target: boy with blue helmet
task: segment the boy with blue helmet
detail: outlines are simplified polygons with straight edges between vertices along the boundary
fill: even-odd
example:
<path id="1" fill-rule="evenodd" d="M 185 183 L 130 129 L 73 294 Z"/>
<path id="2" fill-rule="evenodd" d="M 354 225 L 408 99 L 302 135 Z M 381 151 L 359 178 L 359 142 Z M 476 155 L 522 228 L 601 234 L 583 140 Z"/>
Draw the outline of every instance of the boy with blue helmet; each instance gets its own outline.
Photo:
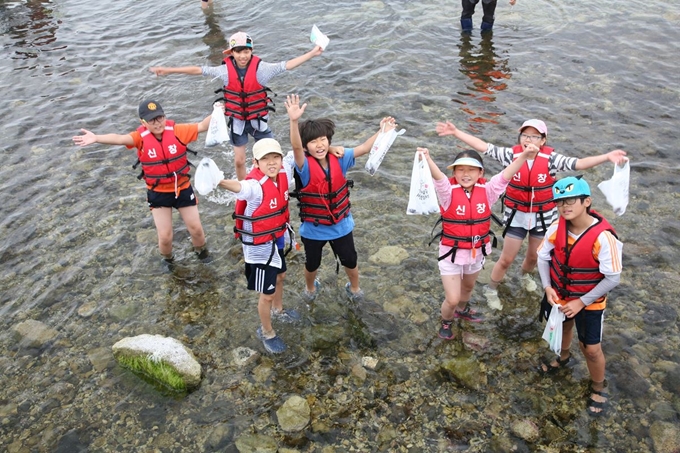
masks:
<path id="1" fill-rule="evenodd" d="M 546 320 L 553 305 L 557 304 L 566 317 L 563 327 L 562 349 L 560 355 L 550 362 L 543 362 L 539 371 L 545 374 L 552 374 L 565 366 L 571 359 L 570 347 L 573 337 L 573 329 L 576 325 L 580 349 L 585 357 L 592 382 L 587 411 L 592 416 L 603 416 L 609 396 L 604 390 L 605 368 L 605 358 L 601 347 L 603 320 L 607 299 L 607 293 L 620 283 L 622 243 L 617 239 L 614 229 L 601 215 L 591 209 L 591 193 L 588 183 L 580 177 L 566 177 L 553 185 L 553 199 L 561 217 L 550 226 L 538 250 L 538 267 L 545 294 L 541 306 L 541 311 Z"/>

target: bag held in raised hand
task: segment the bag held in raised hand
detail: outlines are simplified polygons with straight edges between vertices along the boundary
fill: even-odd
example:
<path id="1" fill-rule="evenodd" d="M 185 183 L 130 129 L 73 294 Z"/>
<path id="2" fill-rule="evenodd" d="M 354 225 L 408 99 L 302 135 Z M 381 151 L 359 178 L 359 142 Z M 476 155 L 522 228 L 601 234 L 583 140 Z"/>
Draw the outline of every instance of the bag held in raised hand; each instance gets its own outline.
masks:
<path id="1" fill-rule="evenodd" d="M 213 160 L 207 157 L 204 157 L 197 167 L 194 180 L 194 187 L 198 192 L 201 195 L 205 196 L 214 190 L 222 179 L 224 179 L 224 174 L 219 169 Z"/>
<path id="2" fill-rule="evenodd" d="M 624 214 L 628 203 L 629 197 L 630 165 L 629 160 L 625 160 L 627 161 L 621 166 L 615 164 L 612 178 L 606 181 L 601 182 L 598 187 L 605 196 L 607 201 L 612 207 L 615 214 L 619 216 Z"/>
<path id="3" fill-rule="evenodd" d="M 403 135 L 406 131 L 405 129 L 401 129 L 398 133 L 394 128 L 387 132 L 380 132 L 373 145 L 370 152 L 369 157 L 366 163 L 365 168 L 368 173 L 373 176 L 377 170 L 383 159 L 393 143 L 397 136 Z"/>
<path id="4" fill-rule="evenodd" d="M 229 133 L 226 121 L 222 107 L 217 103 L 214 107 L 206 137 L 205 147 L 211 147 L 229 141 Z"/>
<path id="5" fill-rule="evenodd" d="M 427 161 L 422 157 L 422 153 L 417 151 L 415 155 L 412 173 L 409 200 L 407 210 L 407 214 L 414 215 L 427 215 L 431 213 L 439 213 L 440 211 L 430 170 Z"/>
<path id="6" fill-rule="evenodd" d="M 329 43 L 329 38 L 320 31 L 316 25 L 313 25 L 310 35 L 310 41 L 314 44 L 319 46 L 324 51 Z"/>
<path id="7" fill-rule="evenodd" d="M 565 317 L 564 313 L 559 310 L 559 304 L 553 305 L 549 316 L 546 323 L 546 326 L 543 333 L 542 338 L 548 342 L 550 349 L 558 355 L 561 353 L 562 342 L 563 324 Z"/>

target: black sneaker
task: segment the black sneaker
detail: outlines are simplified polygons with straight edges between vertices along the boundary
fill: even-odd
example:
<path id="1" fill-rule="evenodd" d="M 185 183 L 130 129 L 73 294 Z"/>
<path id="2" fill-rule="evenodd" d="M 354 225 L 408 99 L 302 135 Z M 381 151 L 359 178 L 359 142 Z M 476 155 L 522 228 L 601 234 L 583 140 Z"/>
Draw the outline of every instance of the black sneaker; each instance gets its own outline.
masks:
<path id="1" fill-rule="evenodd" d="M 452 320 L 443 320 L 442 318 L 441 322 L 441 326 L 438 333 L 438 336 L 443 339 L 450 340 L 454 338 L 456 334 L 452 332 L 451 328 L 452 324 Z"/>
<path id="2" fill-rule="evenodd" d="M 209 252 L 207 248 L 203 248 L 200 252 L 196 252 L 197 258 L 202 262 L 207 264 L 208 263 L 212 262 L 212 257 Z"/>
<path id="3" fill-rule="evenodd" d="M 174 258 L 170 258 L 170 259 L 166 258 L 162 258 L 161 261 L 161 268 L 163 272 L 167 273 L 171 273 L 175 270 L 175 265 Z"/>
<path id="4" fill-rule="evenodd" d="M 470 308 L 469 303 L 463 311 L 455 310 L 454 313 L 454 318 L 462 319 L 471 322 L 481 322 L 484 320 L 483 316 Z"/>

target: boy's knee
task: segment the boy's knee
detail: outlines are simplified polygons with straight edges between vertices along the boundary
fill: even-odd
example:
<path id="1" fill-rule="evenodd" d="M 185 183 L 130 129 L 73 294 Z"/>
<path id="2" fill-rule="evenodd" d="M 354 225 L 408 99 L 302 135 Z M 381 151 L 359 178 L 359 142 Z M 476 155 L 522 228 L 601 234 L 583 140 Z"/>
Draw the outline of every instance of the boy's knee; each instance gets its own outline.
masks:
<path id="1" fill-rule="evenodd" d="M 158 234 L 158 240 L 160 245 L 167 245 L 172 244 L 173 237 L 172 230 L 171 230 L 167 232 L 163 232 L 159 231 Z"/>
<path id="2" fill-rule="evenodd" d="M 583 353 L 587 360 L 593 362 L 600 360 L 604 358 L 603 352 L 599 343 L 595 345 L 583 345 Z"/>

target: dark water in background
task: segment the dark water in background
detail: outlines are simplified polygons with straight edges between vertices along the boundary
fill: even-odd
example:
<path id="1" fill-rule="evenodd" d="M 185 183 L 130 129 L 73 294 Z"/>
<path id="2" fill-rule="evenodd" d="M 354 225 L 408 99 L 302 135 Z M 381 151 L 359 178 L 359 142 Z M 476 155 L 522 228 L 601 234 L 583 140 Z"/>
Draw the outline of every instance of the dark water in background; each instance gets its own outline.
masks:
<path id="1" fill-rule="evenodd" d="M 624 244 L 624 281 L 615 291 L 605 325 L 604 347 L 616 411 L 598 426 L 581 417 L 553 423 L 569 435 L 563 449 L 654 451 L 653 422 L 677 423 L 680 410 L 677 312 L 678 288 L 678 138 L 680 6 L 674 2 L 629 0 L 592 2 L 522 1 L 512 8 L 499 3 L 494 36 L 462 38 L 458 30 L 459 2 L 264 2 L 235 4 L 217 0 L 213 12 L 203 13 L 195 1 L 157 3 L 61 1 L 0 2 L 2 110 L 1 147 L 0 288 L 0 370 L 0 446 L 10 451 L 149 451 L 202 450 L 215 425 L 225 426 L 224 445 L 247 433 L 265 433 L 283 442 L 273 413 L 291 393 L 322 397 L 338 385 L 333 376 L 347 374 L 345 363 L 363 355 L 374 355 L 388 365 L 362 384 L 346 384 L 339 390 L 361 393 L 370 388 L 387 400 L 413 394 L 465 410 L 441 415 L 440 407 L 400 421 L 363 406 L 332 413 L 329 432 L 311 434 L 299 449 L 319 451 L 325 446 L 369 451 L 386 446 L 379 435 L 354 423 L 372 417 L 382 430 L 391 422 L 399 432 L 388 449 L 432 451 L 460 448 L 487 452 L 516 419 L 528 417 L 541 428 L 541 440 L 531 445 L 517 439 L 520 451 L 555 442 L 545 418 L 556 418 L 534 392 L 547 393 L 566 404 L 579 405 L 588 374 L 582 358 L 554 396 L 550 381 L 539 380 L 530 368 L 547 349 L 540 339 L 541 326 L 531 323 L 537 298 L 523 293 L 518 284 L 519 263 L 512 267 L 501 295 L 507 299 L 502 316 L 471 330 L 494 343 L 478 360 L 488 365 L 489 387 L 474 393 L 431 378 L 440 360 L 464 352 L 462 344 L 443 345 L 434 340 L 442 292 L 434 248 L 425 246 L 434 218 L 405 216 L 414 147 L 427 145 L 442 167 L 462 147 L 452 139 L 436 137 L 433 124 L 445 118 L 492 143 L 512 145 L 522 120 L 538 116 L 549 125 L 549 144 L 565 154 L 581 157 L 623 147 L 632 161 L 631 201 L 625 216 L 616 219 L 598 192 L 594 204 L 613 222 Z M 98 133 L 126 133 L 136 127 L 136 107 L 143 97 L 159 98 L 169 116 L 181 122 L 198 121 L 208 113 L 218 81 L 188 76 L 154 77 L 147 67 L 218 64 L 228 35 L 242 29 L 253 35 L 257 55 L 270 62 L 292 58 L 312 49 L 307 37 L 314 22 L 332 39 L 326 54 L 272 81 L 279 108 L 271 127 L 285 145 L 288 127 L 283 101 L 286 94 L 298 92 L 308 105 L 308 116 L 331 116 L 339 126 L 334 142 L 351 146 L 366 140 L 384 115 L 393 115 L 408 134 L 398 139 L 374 178 L 363 171 L 363 158 L 351 175 L 356 183 L 352 196 L 363 289 L 372 301 L 395 316 L 368 311 L 362 315 L 374 339 L 348 336 L 330 354 L 312 340 L 317 328 L 344 329 L 355 320 L 342 301 L 344 277 L 335 278 L 332 257 L 325 257 L 321 272 L 324 291 L 301 327 L 280 329 L 293 350 L 282 359 L 262 359 L 255 371 L 236 369 L 230 351 L 240 345 L 262 350 L 253 333 L 257 323 L 254 296 L 243 289 L 242 264 L 231 234 L 230 206 L 222 195 L 200 201 L 201 217 L 216 261 L 208 267 L 195 262 L 185 228 L 176 216 L 175 249 L 180 263 L 175 275 L 163 274 L 158 265 L 156 238 L 141 186 L 130 167 L 134 155 L 122 147 L 74 147 L 70 139 L 82 126 Z M 204 385 L 182 400 L 164 396 L 111 362 L 110 347 L 121 337 L 152 332 L 179 338 L 191 346 L 205 369 Z M 37 319 L 60 332 L 57 341 L 41 351 L 20 348 L 10 328 L 27 319 Z M 401 246 L 411 255 L 399 266 L 377 266 L 367 258 L 387 244 Z M 300 307 L 297 294 L 302 288 L 302 256 L 291 258 L 284 302 Z M 229 173 L 233 167 L 229 148 L 203 150 L 202 137 L 195 147 Z M 612 174 L 610 164 L 585 172 L 592 187 Z M 498 418 L 463 436 L 456 423 L 485 420 L 492 414 Z M 76 314 L 87 303 L 97 309 L 88 319 Z M 411 376 L 394 382 L 393 366 Z"/>

